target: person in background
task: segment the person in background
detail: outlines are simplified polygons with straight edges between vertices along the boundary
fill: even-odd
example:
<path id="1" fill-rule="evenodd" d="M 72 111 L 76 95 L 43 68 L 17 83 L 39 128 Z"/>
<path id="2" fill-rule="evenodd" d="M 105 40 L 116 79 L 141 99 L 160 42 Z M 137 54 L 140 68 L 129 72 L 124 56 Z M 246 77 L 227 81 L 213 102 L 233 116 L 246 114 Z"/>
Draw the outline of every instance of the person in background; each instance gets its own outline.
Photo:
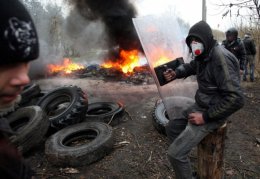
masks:
<path id="1" fill-rule="evenodd" d="M 236 28 L 232 27 L 227 30 L 225 34 L 226 34 L 226 38 L 223 42 L 222 40 L 222 45 L 228 50 L 234 54 L 239 61 L 240 65 L 240 74 L 243 74 L 244 72 L 244 66 L 246 58 L 246 53 L 244 45 L 241 39 L 239 38 L 238 37 L 238 30 Z"/>
<path id="2" fill-rule="evenodd" d="M 164 77 L 167 82 L 175 79 L 184 78 L 196 74 L 198 86 L 195 97 L 195 103 L 190 106 L 183 112 L 183 116 L 174 120 L 170 120 L 166 128 L 166 132 L 168 137 L 172 143 L 169 147 L 168 152 L 168 158 L 174 169 L 175 173 L 177 179 L 190 179 L 194 177 L 188 155 L 192 149 L 198 145 L 202 139 L 210 133 L 224 124 L 228 117 L 244 106 L 244 97 L 240 85 L 240 80 L 239 63 L 236 57 L 230 52 L 218 43 L 213 37 L 212 31 L 209 25 L 205 21 L 200 21 L 191 27 L 187 36 L 186 43 L 190 50 L 194 58 L 188 63 L 183 64 L 177 67 L 174 72 L 171 68 L 164 72 Z"/>
<path id="3" fill-rule="evenodd" d="M 243 41 L 245 48 L 246 52 L 246 56 L 245 67 L 244 66 L 245 71 L 243 75 L 243 81 L 247 81 L 248 70 L 248 66 L 249 64 L 249 69 L 250 81 L 253 82 L 254 80 L 255 61 L 256 47 L 254 41 L 251 37 L 251 34 L 249 33 L 245 33 L 245 35 Z"/>
<path id="4" fill-rule="evenodd" d="M 28 75 L 30 61 L 39 57 L 39 44 L 36 30 L 30 14 L 19 0 L 1 0 L 0 3 L 0 56 L 0 178 L 17 179 L 26 179 L 33 178 L 34 172 L 24 161 L 21 155 L 16 148 L 10 143 L 8 139 L 10 135 L 14 134 L 5 116 L 7 114 L 15 110 L 15 107 L 20 99 L 20 94 L 22 91 L 24 86 L 30 82 Z"/>

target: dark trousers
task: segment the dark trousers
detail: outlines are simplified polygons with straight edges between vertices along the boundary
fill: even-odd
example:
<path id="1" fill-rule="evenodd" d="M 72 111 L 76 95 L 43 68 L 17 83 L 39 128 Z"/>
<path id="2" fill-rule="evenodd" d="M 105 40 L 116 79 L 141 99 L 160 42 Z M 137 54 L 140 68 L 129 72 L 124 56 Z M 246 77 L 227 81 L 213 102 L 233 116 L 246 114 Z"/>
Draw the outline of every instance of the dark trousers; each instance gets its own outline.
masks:
<path id="1" fill-rule="evenodd" d="M 211 132 L 223 125 L 224 121 L 220 121 L 212 122 L 202 125 L 194 125 L 188 122 L 188 114 L 192 112 L 203 112 L 205 109 L 199 107 L 198 105 L 194 104 L 185 111 L 183 113 L 183 117 L 169 121 L 168 126 L 166 126 L 166 132 L 168 137 L 172 142 L 168 149 L 168 158 L 175 171 L 176 179 L 192 179 L 192 170 L 189 158 L 188 156 L 193 147 L 195 147 L 199 144 L 201 140 Z"/>
<path id="2" fill-rule="evenodd" d="M 247 55 L 246 57 L 245 68 L 244 66 L 245 71 L 243 75 L 243 80 L 246 81 L 247 79 L 247 77 L 245 76 L 249 75 L 250 79 L 250 81 L 254 81 L 254 77 L 255 63 L 255 56 L 253 55 Z"/>

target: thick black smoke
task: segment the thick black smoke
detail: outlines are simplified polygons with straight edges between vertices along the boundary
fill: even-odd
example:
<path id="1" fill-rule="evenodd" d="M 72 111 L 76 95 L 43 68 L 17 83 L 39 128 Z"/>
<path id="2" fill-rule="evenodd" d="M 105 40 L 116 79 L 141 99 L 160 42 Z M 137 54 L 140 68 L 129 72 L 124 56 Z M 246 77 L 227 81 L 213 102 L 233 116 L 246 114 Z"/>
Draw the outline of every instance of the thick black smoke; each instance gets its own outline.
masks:
<path id="1" fill-rule="evenodd" d="M 96 20 L 101 19 L 105 25 L 106 31 L 109 37 L 109 44 L 111 48 L 119 47 L 119 49 L 130 50 L 135 49 L 139 49 L 141 52 L 141 45 L 136 32 L 133 24 L 132 19 L 136 15 L 136 11 L 133 5 L 127 0 L 71 0 L 70 2 L 75 5 L 75 6 L 82 16 L 88 20 Z"/>

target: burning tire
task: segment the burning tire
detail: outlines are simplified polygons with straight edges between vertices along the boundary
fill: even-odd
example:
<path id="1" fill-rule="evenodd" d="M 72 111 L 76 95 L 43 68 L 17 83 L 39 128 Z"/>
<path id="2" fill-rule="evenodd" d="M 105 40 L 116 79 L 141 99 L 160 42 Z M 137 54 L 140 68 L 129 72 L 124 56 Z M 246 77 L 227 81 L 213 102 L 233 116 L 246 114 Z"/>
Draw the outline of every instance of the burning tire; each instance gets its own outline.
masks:
<path id="1" fill-rule="evenodd" d="M 19 109 L 8 116 L 8 121 L 11 127 L 16 133 L 15 135 L 10 136 L 10 139 L 13 144 L 17 146 L 19 150 L 23 153 L 25 153 L 38 144 L 43 141 L 45 135 L 50 125 L 50 123 L 46 116 L 46 115 L 42 109 L 38 106 L 30 106 L 26 107 L 20 108 Z"/>
<path id="2" fill-rule="evenodd" d="M 40 95 L 41 91 L 40 86 L 38 84 L 32 83 L 27 85 L 26 85 L 23 90 L 21 94 L 22 99 L 19 105 L 21 106 L 25 106 L 29 104 L 32 99 L 33 98 L 34 98 Z"/>
<path id="3" fill-rule="evenodd" d="M 168 115 L 165 107 L 164 104 L 165 102 L 171 108 L 171 112 L 174 114 L 171 114 L 173 118 L 180 118 L 178 117 L 182 115 L 182 113 L 186 108 L 194 103 L 194 100 L 188 97 L 179 96 L 175 96 L 173 97 L 169 97 L 164 99 L 164 103 L 162 102 L 161 102 L 155 106 L 153 113 L 153 124 L 156 129 L 158 132 L 163 134 L 166 135 L 166 130 L 165 128 L 169 121 L 169 117 Z"/>
<path id="4" fill-rule="evenodd" d="M 38 105 L 45 111 L 51 123 L 51 127 L 56 129 L 60 129 L 68 126 L 74 124 L 81 122 L 84 118 L 88 107 L 88 101 L 86 96 L 82 90 L 79 87 L 75 86 L 69 86 L 65 87 L 61 87 L 53 90 L 46 94 L 41 98 L 37 104 Z"/>
<path id="5" fill-rule="evenodd" d="M 45 146 L 45 153 L 48 160 L 57 166 L 70 166 L 75 167 L 89 164 L 94 162 L 102 158 L 112 151 L 114 143 L 112 127 L 107 124 L 99 122 L 85 122 L 77 124 L 63 129 L 59 131 L 53 135 L 46 141 Z"/>
<path id="6" fill-rule="evenodd" d="M 85 121 L 97 121 L 104 122 L 108 123 L 112 125 L 115 125 L 116 123 L 114 119 L 117 117 L 119 117 L 124 111 L 124 105 L 118 102 L 96 102 L 94 103 L 90 103 L 87 111 Z M 119 120 L 116 122 L 119 123 Z"/>

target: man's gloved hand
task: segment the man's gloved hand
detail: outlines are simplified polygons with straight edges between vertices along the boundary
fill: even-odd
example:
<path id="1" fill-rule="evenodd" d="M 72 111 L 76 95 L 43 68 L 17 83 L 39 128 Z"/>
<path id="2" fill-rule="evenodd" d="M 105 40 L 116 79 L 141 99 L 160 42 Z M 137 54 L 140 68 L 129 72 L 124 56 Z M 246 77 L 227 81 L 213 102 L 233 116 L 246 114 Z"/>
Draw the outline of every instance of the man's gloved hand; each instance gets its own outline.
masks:
<path id="1" fill-rule="evenodd" d="M 168 69 L 164 72 L 163 73 L 164 77 L 167 82 L 172 81 L 174 78 L 175 80 L 176 74 L 174 70 L 173 72 L 173 70 L 169 68 L 170 69 Z"/>

